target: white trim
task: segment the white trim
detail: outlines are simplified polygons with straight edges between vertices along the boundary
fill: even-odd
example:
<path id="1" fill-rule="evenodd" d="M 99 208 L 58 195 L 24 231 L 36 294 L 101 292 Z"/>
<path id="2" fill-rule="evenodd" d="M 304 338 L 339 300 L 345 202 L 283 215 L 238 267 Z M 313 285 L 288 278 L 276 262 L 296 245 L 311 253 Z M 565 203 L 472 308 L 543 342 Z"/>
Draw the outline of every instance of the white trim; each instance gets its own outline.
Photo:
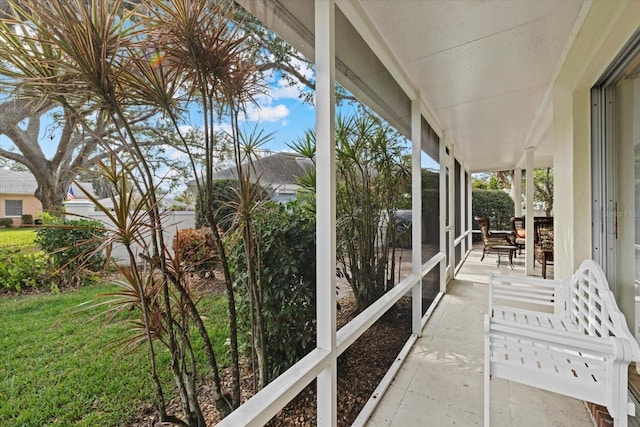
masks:
<path id="1" fill-rule="evenodd" d="M 389 387 L 391 383 L 406 360 L 409 353 L 415 344 L 419 336 L 413 333 L 403 347 L 385 375 L 372 394 L 367 402 L 354 421 L 352 426 L 364 426 L 373 413 L 379 403 Z M 439 292 L 421 320 L 421 332 L 444 296 L 443 292 Z"/>
<path id="2" fill-rule="evenodd" d="M 279 376 L 237 409 L 218 423 L 218 427 L 253 426 L 263 426 L 302 391 L 312 381 L 316 378 L 323 369 L 327 369 L 332 363 L 332 357 L 330 352 L 316 348 L 292 367 Z"/>
<path id="3" fill-rule="evenodd" d="M 444 259 L 444 253 L 439 253 L 422 265 L 420 274 L 411 274 L 395 286 L 338 331 L 336 340 L 337 344 L 337 355 L 341 354 L 352 344 L 398 301 L 401 298 L 411 289 L 417 285 L 421 285 L 422 278 L 427 274 L 440 262 Z"/>
<path id="4" fill-rule="evenodd" d="M 316 240 L 317 258 L 316 277 L 317 309 L 317 348 L 329 352 L 329 362 L 317 376 L 317 425 L 330 426 L 337 426 L 337 366 L 336 343 L 336 214 L 335 141 L 335 0 L 315 0 L 316 108 L 316 169 L 317 177 L 316 230 L 317 236 L 324 236 Z"/>
<path id="5" fill-rule="evenodd" d="M 534 262 L 533 258 L 534 250 L 534 204 L 533 206 L 534 186 L 533 176 L 534 168 L 534 149 L 529 147 L 526 151 L 526 210 L 527 214 L 525 219 L 526 223 L 525 228 L 530 231 L 525 234 L 525 247 L 532 249 L 526 251 L 525 266 L 525 271 L 528 276 L 532 276 L 534 273 Z"/>
<path id="6" fill-rule="evenodd" d="M 522 217 L 522 184 L 521 186 L 522 170 L 519 168 L 515 168 L 513 176 L 513 185 L 514 193 L 513 195 L 514 199 L 515 217 Z"/>
<path id="7" fill-rule="evenodd" d="M 440 224 L 440 252 L 446 255 L 446 249 L 448 244 L 447 237 L 447 231 L 448 225 L 446 219 L 446 191 L 449 191 L 446 187 L 446 171 L 449 166 L 450 159 L 448 154 L 446 152 L 447 146 L 444 140 L 440 140 L 439 147 L 440 152 L 439 159 L 440 172 L 439 189 Z M 440 292 L 446 292 L 446 285 L 449 279 L 448 275 L 449 271 L 448 266 L 448 261 L 445 257 L 441 265 L 440 286 Z"/>
<path id="8" fill-rule="evenodd" d="M 415 334 L 412 334 L 407 341 L 378 385 L 357 417 L 352 424 L 351 427 L 364 427 L 378 405 L 389 386 L 395 377 L 408 356 L 415 343 L 419 337 Z"/>
<path id="9" fill-rule="evenodd" d="M 412 111 L 411 124 L 412 132 L 412 163 L 411 167 L 412 175 L 412 272 L 417 273 L 421 272 L 422 256 L 422 220 L 413 221 L 414 218 L 421 218 L 422 206 L 422 166 L 421 168 L 422 144 L 421 138 L 422 132 L 422 116 L 420 113 L 420 99 L 412 100 Z M 412 333 L 421 337 L 421 331 L 420 322 L 422 314 L 422 289 L 421 282 L 419 281 L 412 287 Z"/>
<path id="10" fill-rule="evenodd" d="M 553 89 L 576 38 L 582 27 L 594 0 L 584 0 L 567 38 L 561 54 L 556 64 L 556 67 L 547 85 L 546 89 L 531 126 L 522 143 L 522 147 L 525 152 L 525 163 L 526 161 L 526 150 L 528 147 L 537 146 L 544 137 L 547 130 L 553 126 Z"/>
<path id="11" fill-rule="evenodd" d="M 420 94 L 395 55 L 377 30 L 369 17 L 364 10 L 361 1 L 357 0 L 336 0 L 336 4 L 351 24 L 362 37 L 370 48 L 408 97 L 412 100 L 418 98 Z M 438 136 L 442 138 L 443 132 L 443 128 L 433 111 L 423 98 L 419 101 L 421 114 L 425 117 Z"/>

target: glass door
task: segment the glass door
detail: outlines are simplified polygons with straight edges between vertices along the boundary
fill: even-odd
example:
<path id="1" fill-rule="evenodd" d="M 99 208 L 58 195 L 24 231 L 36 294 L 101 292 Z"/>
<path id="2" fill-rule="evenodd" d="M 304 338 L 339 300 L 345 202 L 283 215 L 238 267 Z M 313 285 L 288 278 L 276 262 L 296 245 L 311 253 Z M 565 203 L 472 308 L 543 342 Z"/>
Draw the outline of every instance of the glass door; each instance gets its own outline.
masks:
<path id="1" fill-rule="evenodd" d="M 604 268 L 611 288 L 633 334 L 640 342 L 640 33 L 630 41 L 592 90 L 592 177 L 593 199 L 592 217 L 593 223 L 593 242 L 592 255 Z"/>

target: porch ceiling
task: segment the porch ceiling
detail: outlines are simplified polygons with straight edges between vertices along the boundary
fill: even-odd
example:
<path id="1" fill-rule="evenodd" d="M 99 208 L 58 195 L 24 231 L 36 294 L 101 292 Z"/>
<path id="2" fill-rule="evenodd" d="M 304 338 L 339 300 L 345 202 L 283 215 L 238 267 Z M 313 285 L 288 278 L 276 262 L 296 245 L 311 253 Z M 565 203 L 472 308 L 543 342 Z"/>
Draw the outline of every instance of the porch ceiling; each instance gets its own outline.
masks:
<path id="1" fill-rule="evenodd" d="M 590 3 L 582 0 L 485 0 L 337 0 L 338 7 L 396 79 L 405 80 L 399 84 L 407 92 L 419 93 L 431 125 L 453 146 L 457 157 L 472 172 L 508 169 L 524 165 L 524 152 L 527 147 L 535 147 L 535 161 L 538 166 L 551 165 L 553 156 L 551 88 Z M 257 17 L 280 33 L 306 55 L 312 55 L 313 0 L 240 0 Z M 339 73 L 339 80 L 356 94 L 364 82 L 370 90 L 362 92 L 369 101 L 384 96 L 386 78 L 375 79 L 373 75 L 381 71 L 375 67 L 359 68 L 346 64 L 347 72 Z M 349 32 L 336 31 L 336 51 L 357 46 L 345 37 Z M 389 98 L 388 112 L 399 112 L 395 118 L 399 124 L 408 118 L 401 108 L 392 107 L 397 100 Z M 295 34 L 301 35 L 296 41 L 290 38 Z M 355 82 L 353 89 L 345 79 Z M 362 55 L 360 51 L 354 51 L 352 56 Z"/>

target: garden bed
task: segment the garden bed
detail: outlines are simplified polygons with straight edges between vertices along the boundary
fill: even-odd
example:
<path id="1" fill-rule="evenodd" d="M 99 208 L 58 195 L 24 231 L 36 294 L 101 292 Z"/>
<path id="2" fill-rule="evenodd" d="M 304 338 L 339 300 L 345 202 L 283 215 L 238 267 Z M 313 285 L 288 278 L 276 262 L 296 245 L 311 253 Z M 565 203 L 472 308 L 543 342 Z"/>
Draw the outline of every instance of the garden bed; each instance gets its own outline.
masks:
<path id="1" fill-rule="evenodd" d="M 353 422 L 393 362 L 411 334 L 411 301 L 407 298 L 403 298 L 368 330 L 348 349 L 338 358 L 338 426 L 350 426 Z M 271 427 L 300 426 L 316 426 L 316 389 L 315 381 L 307 387 L 274 418 L 267 425 Z M 161 425 L 153 407 L 144 406 L 136 415 L 128 425 L 136 427 L 148 427 Z M 354 298 L 350 294 L 340 300 L 340 309 L 337 314 L 337 324 L 339 328 L 347 323 L 357 314 Z M 215 425 L 219 420 L 218 414 L 212 404 L 206 403 L 213 401 L 210 384 L 204 384 L 200 389 L 207 425 Z M 243 375 L 243 397 L 248 398 L 252 386 L 249 375 Z M 178 410 L 179 404 L 174 400 L 170 406 L 170 410 Z"/>

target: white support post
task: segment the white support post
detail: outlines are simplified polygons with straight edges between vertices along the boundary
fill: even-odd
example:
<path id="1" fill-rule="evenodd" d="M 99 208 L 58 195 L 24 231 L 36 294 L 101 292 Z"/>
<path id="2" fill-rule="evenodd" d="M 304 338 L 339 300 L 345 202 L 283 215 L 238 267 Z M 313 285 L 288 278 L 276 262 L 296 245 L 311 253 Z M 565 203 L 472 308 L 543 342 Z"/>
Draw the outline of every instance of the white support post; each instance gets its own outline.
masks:
<path id="1" fill-rule="evenodd" d="M 317 379 L 317 425 L 333 427 L 337 425 L 337 364 L 336 337 L 336 208 L 335 195 L 336 189 L 335 168 L 335 0 L 315 0 L 315 52 L 316 74 L 316 140 L 317 202 L 316 206 L 317 264 L 317 347 L 331 353 L 329 366 L 321 372 Z"/>
<path id="2" fill-rule="evenodd" d="M 440 234 L 440 252 L 445 255 L 440 263 L 440 292 L 446 293 L 447 279 L 447 269 L 449 260 L 446 258 L 446 248 L 449 243 L 446 237 L 447 235 L 446 231 L 448 225 L 446 221 L 446 193 L 448 189 L 446 186 L 446 172 L 448 165 L 448 156 L 446 152 L 446 146 L 443 137 L 440 141 L 439 152 L 440 178 L 439 187 L 440 228 L 439 226 Z"/>
<path id="3" fill-rule="evenodd" d="M 455 224 L 456 220 L 455 197 L 456 196 L 455 189 L 456 178 L 455 175 L 455 165 L 454 146 L 452 143 L 450 154 L 448 161 L 449 173 L 449 185 L 447 189 L 449 196 L 449 238 L 447 243 L 449 246 L 449 264 L 451 279 L 455 278 L 456 257 L 455 244 Z"/>
<path id="4" fill-rule="evenodd" d="M 412 102 L 411 106 L 412 150 L 412 272 L 419 275 L 422 267 L 422 232 L 421 228 L 422 220 L 422 198 L 421 179 L 422 173 L 421 156 L 422 152 L 421 147 L 421 115 L 420 102 L 419 95 Z M 422 280 L 412 287 L 412 333 L 421 336 L 422 302 Z"/>
<path id="5" fill-rule="evenodd" d="M 522 187 L 521 183 L 522 173 L 522 169 L 516 168 L 513 175 L 513 189 L 514 195 L 513 193 L 515 208 L 515 217 L 522 217 Z"/>
<path id="6" fill-rule="evenodd" d="M 461 163 L 459 180 L 460 184 L 460 189 L 459 187 L 460 195 L 460 213 L 459 211 L 461 225 L 460 230 L 462 236 L 465 232 L 465 217 L 466 213 L 465 206 L 466 195 L 465 180 L 465 170 L 463 164 Z M 456 263 L 458 263 L 464 258 L 466 251 L 466 242 L 463 238 L 460 242 L 461 248 L 460 255 L 461 253 L 461 259 Z M 456 239 L 459 236 L 455 236 Z"/>
<path id="7" fill-rule="evenodd" d="M 467 229 L 471 232 L 472 226 L 472 205 L 473 201 L 472 196 L 472 178 L 471 173 L 468 173 L 468 181 L 466 190 L 468 199 L 470 203 L 469 204 L 469 208 L 466 213 L 468 219 L 467 222 L 468 226 Z M 468 236 L 467 241 L 468 245 L 467 247 L 470 251 L 473 247 L 473 233 L 470 232 Z"/>
<path id="8" fill-rule="evenodd" d="M 527 230 L 525 238 L 525 270 L 527 275 L 534 275 L 534 207 L 533 203 L 534 189 L 533 177 L 534 169 L 533 159 L 534 160 L 534 148 L 527 148 L 526 153 L 526 230 Z"/>

